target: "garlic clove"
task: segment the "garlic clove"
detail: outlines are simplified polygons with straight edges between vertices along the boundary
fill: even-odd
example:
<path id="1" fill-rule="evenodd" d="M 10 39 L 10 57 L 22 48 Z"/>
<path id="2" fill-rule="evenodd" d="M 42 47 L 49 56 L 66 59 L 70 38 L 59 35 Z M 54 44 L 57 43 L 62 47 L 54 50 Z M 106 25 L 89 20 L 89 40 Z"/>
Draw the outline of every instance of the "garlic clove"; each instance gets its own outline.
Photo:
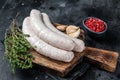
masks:
<path id="1" fill-rule="evenodd" d="M 78 38 L 80 34 L 80 29 L 77 30 L 77 31 L 73 33 L 67 34 L 68 35 L 71 37 L 76 38 Z"/>
<path id="2" fill-rule="evenodd" d="M 76 32 L 76 31 L 80 28 L 73 25 L 69 25 L 66 29 L 66 33 L 69 34 Z"/>
<path id="3" fill-rule="evenodd" d="M 60 25 L 55 27 L 57 28 L 57 29 L 61 31 L 65 31 L 67 27 L 66 25 Z"/>

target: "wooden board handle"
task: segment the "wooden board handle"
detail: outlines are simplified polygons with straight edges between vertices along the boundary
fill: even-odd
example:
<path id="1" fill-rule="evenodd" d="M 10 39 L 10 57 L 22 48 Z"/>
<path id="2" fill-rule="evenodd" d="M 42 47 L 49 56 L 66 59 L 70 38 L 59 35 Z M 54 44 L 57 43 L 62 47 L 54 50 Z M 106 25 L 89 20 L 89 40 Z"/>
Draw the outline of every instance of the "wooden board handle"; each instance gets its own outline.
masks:
<path id="1" fill-rule="evenodd" d="M 118 53 L 113 51 L 104 50 L 90 47 L 86 47 L 85 54 L 86 52 L 85 56 L 85 59 L 96 66 L 97 66 L 103 69 L 108 71 L 113 72 L 115 71 L 118 59 Z"/>

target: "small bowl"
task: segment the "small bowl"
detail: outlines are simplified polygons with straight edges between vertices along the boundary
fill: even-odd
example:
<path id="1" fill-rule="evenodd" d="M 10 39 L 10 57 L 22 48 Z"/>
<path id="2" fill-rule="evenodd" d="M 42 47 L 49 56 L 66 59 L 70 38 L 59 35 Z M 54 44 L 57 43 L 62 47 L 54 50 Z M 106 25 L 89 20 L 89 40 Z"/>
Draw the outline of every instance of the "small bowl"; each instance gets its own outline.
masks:
<path id="1" fill-rule="evenodd" d="M 106 32 L 108 27 L 107 26 L 106 22 L 105 22 L 102 20 L 98 18 L 94 17 L 89 17 L 85 18 L 82 22 L 82 26 L 86 34 L 87 34 L 92 37 L 97 38 L 103 37 L 104 36 Z M 103 21 L 105 26 L 104 25 L 105 29 L 104 30 L 100 32 L 96 32 L 90 29 L 85 25 L 85 21 L 89 19 L 90 18 L 95 18 L 100 20 Z"/>

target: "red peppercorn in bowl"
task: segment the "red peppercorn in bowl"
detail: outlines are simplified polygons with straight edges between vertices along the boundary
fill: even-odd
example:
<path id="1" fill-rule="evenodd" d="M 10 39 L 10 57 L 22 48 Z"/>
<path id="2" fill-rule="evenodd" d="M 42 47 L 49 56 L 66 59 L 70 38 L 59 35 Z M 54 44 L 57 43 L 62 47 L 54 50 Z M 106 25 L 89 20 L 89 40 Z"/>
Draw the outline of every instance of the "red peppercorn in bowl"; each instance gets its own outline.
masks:
<path id="1" fill-rule="evenodd" d="M 107 24 L 102 20 L 98 18 L 93 17 L 89 17 L 84 20 L 83 21 L 83 28 L 87 34 L 93 37 L 100 37 L 104 35 L 107 29 Z"/>

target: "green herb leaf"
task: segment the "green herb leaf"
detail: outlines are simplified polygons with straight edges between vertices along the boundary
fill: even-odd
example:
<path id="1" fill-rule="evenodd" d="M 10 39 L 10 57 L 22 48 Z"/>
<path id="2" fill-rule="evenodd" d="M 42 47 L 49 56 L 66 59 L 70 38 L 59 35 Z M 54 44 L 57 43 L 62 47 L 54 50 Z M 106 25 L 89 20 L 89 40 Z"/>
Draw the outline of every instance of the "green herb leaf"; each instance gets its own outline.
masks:
<path id="1" fill-rule="evenodd" d="M 4 43 L 5 45 L 5 56 L 9 61 L 11 65 L 12 69 L 13 73 L 14 72 L 16 67 L 23 69 L 27 69 L 32 67 L 32 63 L 33 57 L 29 52 L 30 48 L 31 50 L 32 48 L 28 41 L 25 39 L 26 35 L 28 36 L 27 34 L 23 34 L 21 30 L 16 24 L 15 19 L 8 30 L 6 30 Z"/>

